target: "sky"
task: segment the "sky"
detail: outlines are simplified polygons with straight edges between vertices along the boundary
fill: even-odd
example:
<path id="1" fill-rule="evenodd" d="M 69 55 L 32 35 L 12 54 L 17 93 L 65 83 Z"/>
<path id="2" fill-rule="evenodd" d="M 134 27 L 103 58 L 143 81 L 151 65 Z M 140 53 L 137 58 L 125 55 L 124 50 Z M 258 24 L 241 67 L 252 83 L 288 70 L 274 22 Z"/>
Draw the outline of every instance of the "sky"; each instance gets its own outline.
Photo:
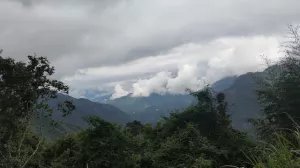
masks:
<path id="1" fill-rule="evenodd" d="M 111 93 L 113 98 L 118 98 L 130 94 L 134 96 L 148 96 L 152 93 L 170 93 L 174 94 L 183 93 L 187 87 L 193 90 L 201 89 L 204 85 L 212 83 L 224 77 L 262 70 L 264 66 L 262 56 L 277 61 L 282 54 L 280 44 L 284 39 L 288 24 L 298 25 L 300 21 L 300 0 L 294 0 L 156 0 L 4 0 L 0 0 L 0 48 L 4 49 L 3 55 L 15 58 L 17 60 L 26 60 L 26 56 L 34 54 L 47 57 L 56 70 L 55 77 L 69 85 L 71 89 L 70 94 L 75 97 L 84 97 L 87 91 L 94 90 L 98 93 Z"/>

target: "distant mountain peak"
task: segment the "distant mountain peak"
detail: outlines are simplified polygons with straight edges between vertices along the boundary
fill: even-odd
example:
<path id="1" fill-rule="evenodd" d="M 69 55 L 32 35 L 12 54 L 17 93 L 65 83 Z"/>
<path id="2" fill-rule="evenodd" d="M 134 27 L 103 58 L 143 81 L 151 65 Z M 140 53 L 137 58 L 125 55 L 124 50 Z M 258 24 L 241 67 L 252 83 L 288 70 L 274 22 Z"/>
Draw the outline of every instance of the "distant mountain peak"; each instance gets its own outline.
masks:
<path id="1" fill-rule="evenodd" d="M 219 92 L 225 90 L 231 86 L 236 80 L 239 77 L 235 76 L 230 76 L 223 78 L 220 80 L 211 85 L 211 86 L 215 91 Z"/>

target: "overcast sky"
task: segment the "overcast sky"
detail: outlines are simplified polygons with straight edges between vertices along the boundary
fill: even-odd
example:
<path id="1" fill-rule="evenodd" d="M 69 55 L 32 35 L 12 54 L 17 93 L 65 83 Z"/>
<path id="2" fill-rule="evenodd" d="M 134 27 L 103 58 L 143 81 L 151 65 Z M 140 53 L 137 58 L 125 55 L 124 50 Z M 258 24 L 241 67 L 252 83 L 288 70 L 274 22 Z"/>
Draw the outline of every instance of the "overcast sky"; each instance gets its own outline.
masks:
<path id="1" fill-rule="evenodd" d="M 27 55 L 35 53 L 40 56 L 46 56 L 56 68 L 56 78 L 63 80 L 71 87 L 71 94 L 77 97 L 84 96 L 86 88 L 112 92 L 115 98 L 131 93 L 136 96 L 146 96 L 154 92 L 159 93 L 182 93 L 186 88 L 199 89 L 205 84 L 214 82 L 226 76 L 242 74 L 246 72 L 260 70 L 262 63 L 261 54 L 275 60 L 280 56 L 279 45 L 287 28 L 287 24 L 298 24 L 300 20 L 300 0 L 294 0 L 0 0 L 0 48 L 4 48 L 4 55 L 13 57 L 19 60 L 25 60 Z"/>

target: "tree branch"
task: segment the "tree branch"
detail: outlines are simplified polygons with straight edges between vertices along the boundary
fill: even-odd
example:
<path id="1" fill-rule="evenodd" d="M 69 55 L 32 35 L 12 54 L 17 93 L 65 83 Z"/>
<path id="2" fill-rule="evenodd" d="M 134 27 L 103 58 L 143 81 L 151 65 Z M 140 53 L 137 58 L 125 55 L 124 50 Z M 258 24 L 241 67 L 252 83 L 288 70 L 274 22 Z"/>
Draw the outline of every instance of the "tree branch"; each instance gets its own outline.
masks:
<path id="1" fill-rule="evenodd" d="M 20 151 L 23 144 L 23 142 L 25 138 L 29 125 L 28 123 L 24 132 L 21 140 L 18 148 L 18 157 L 20 157 L 21 152 Z"/>
<path id="2" fill-rule="evenodd" d="M 37 145 L 34 151 L 27 159 L 24 163 L 22 167 L 20 168 L 24 168 L 28 163 L 34 155 L 35 155 L 39 148 L 43 140 L 41 139 Z"/>
<path id="3" fill-rule="evenodd" d="M 1 139 L 5 136 L 6 132 L 6 128 L 7 130 L 6 126 L 4 129 L 4 133 L 3 134 L 0 138 Z"/>
<path id="4" fill-rule="evenodd" d="M 5 160 L 7 160 L 7 159 L 3 154 L 1 150 L 0 149 L 0 153 Z"/>
<path id="5" fill-rule="evenodd" d="M 13 135 L 10 135 L 7 146 L 8 150 L 9 158 L 12 158 L 11 152 L 10 143 L 12 136 Z"/>

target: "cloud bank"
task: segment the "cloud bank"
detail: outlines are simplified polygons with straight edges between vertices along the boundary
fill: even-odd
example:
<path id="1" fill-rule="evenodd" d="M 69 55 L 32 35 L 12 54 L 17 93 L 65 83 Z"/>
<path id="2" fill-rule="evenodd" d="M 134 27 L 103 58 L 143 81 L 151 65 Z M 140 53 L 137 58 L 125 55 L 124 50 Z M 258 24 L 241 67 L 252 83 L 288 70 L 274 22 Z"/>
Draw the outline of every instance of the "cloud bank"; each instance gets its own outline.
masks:
<path id="1" fill-rule="evenodd" d="M 206 45 L 188 44 L 177 48 L 173 50 L 166 56 L 160 58 L 166 58 L 166 61 L 170 61 L 169 68 L 173 62 L 177 69 L 177 74 L 174 76 L 171 71 L 162 71 L 157 73 L 151 77 L 145 77 L 144 79 L 140 79 L 133 83 L 129 90 L 133 93 L 132 96 L 148 96 L 152 93 L 165 94 L 163 93 L 180 94 L 185 93 L 186 89 L 197 90 L 208 84 L 211 84 L 224 77 L 241 74 L 253 71 L 260 71 L 264 69 L 266 65 L 264 64 L 263 55 L 268 56 L 268 58 L 274 61 L 278 60 L 282 54 L 279 51 L 279 44 L 277 38 L 257 36 L 258 37 L 246 38 L 225 38 L 214 41 Z M 119 90 L 115 90 L 115 95 L 120 95 L 119 97 L 125 96 L 116 92 Z M 172 59 L 177 61 L 171 62 Z M 156 62 L 151 62 L 151 63 L 156 64 Z M 165 60 L 159 60 L 163 62 Z M 127 90 L 126 93 L 130 93 Z M 118 98 L 116 96 L 112 98 Z"/>
<path id="2" fill-rule="evenodd" d="M 236 0 L 144 0 L 54 0 L 0 0 L 0 48 L 4 48 L 4 54 L 20 60 L 25 60 L 27 55 L 35 53 L 48 58 L 56 68 L 56 78 L 61 79 L 71 86 L 72 92 L 77 97 L 82 94 L 82 90 L 93 89 L 115 93 L 113 97 L 118 97 L 128 92 L 134 95 L 147 95 L 153 92 L 164 93 L 164 92 L 181 93 L 184 87 L 197 88 L 203 86 L 203 81 L 210 83 L 226 75 L 239 74 L 249 71 L 256 71 L 261 64 L 259 56 L 263 53 L 268 56 L 277 58 L 277 53 L 278 42 L 286 29 L 286 24 L 298 24 L 300 20 L 300 0 L 294 0 Z"/>

